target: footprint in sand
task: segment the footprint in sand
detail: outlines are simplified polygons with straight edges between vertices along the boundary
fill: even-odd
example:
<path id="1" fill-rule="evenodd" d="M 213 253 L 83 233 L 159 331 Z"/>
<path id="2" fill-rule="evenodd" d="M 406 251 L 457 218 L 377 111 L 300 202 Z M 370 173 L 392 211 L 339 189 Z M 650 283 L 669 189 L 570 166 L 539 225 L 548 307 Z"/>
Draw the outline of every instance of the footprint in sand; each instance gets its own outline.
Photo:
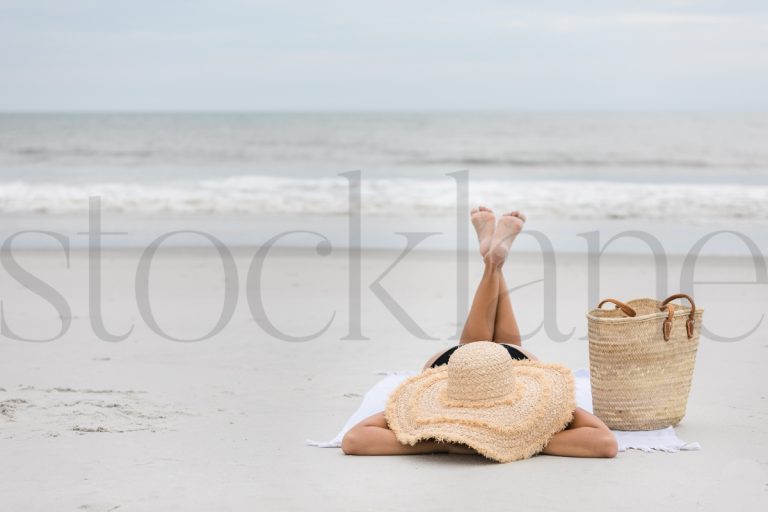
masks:
<path id="1" fill-rule="evenodd" d="M 187 414 L 172 406 L 150 401 L 142 391 L 127 391 L 63 388 L 38 389 L 31 386 L 20 386 L 16 391 L 5 391 L 0 393 L 0 438 L 12 438 L 22 434 L 26 435 L 33 434 L 57 437 L 67 432 L 80 434 L 93 433 L 124 433 L 128 432 L 166 430 L 170 429 L 173 417 Z"/>

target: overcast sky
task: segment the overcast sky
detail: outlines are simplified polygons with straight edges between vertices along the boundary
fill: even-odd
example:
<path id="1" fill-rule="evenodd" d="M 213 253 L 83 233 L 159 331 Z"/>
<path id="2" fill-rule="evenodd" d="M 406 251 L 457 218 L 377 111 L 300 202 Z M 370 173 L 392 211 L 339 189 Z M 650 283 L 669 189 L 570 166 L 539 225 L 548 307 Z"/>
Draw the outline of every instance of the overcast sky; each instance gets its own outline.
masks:
<path id="1" fill-rule="evenodd" d="M 110 0 L 0 0 L 0 110 L 435 110 L 497 109 L 514 110 L 666 110 L 671 109 L 768 110 L 768 0 L 518 1 L 386 0 L 382 1 Z"/>

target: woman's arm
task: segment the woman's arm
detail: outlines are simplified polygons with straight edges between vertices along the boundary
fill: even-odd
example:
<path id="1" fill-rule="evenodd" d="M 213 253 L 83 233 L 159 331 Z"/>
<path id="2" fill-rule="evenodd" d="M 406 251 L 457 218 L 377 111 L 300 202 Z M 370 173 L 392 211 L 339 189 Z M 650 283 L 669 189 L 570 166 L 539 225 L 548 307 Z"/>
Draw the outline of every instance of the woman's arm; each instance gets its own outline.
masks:
<path id="1" fill-rule="evenodd" d="M 606 425 L 597 417 L 581 408 L 576 408 L 572 422 L 562 431 L 555 434 L 541 453 L 551 455 L 577 457 L 600 457 L 611 458 L 617 456 L 618 446 L 614 435 Z"/>
<path id="2" fill-rule="evenodd" d="M 393 431 L 389 429 L 383 412 L 369 417 L 359 423 L 347 432 L 342 441 L 342 449 L 346 455 L 399 455 L 437 453 L 476 453 L 475 451 L 463 445 L 426 440 L 417 443 L 413 446 L 400 443 L 397 439 Z"/>
<path id="3" fill-rule="evenodd" d="M 364 420 L 347 432 L 342 442 L 342 450 L 349 455 L 395 455 L 437 453 L 460 453 L 467 454 L 476 452 L 467 446 L 451 443 L 442 443 L 426 440 L 412 446 L 400 443 L 393 432 L 389 429 L 383 413 L 378 413 Z M 555 434 L 541 453 L 552 455 L 579 457 L 614 457 L 617 452 L 617 445 L 614 435 L 600 419 L 578 407 L 574 412 L 574 418 L 565 430 Z"/>

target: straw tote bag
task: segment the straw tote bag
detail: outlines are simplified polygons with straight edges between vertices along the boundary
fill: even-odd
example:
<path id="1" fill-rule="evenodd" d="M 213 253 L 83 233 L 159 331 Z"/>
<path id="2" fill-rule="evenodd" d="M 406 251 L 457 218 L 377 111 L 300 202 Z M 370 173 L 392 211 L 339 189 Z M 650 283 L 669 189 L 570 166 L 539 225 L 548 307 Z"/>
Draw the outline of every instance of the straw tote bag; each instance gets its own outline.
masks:
<path id="1" fill-rule="evenodd" d="M 692 298 L 684 294 L 675 294 L 662 301 L 647 298 L 634 300 L 624 303 L 614 299 L 603 300 L 596 308 L 587 314 L 593 413 L 614 430 L 651 430 L 677 425 L 685 414 L 698 345 L 703 311 L 696 308 Z M 671 302 L 676 299 L 686 299 L 690 305 L 678 305 Z M 616 305 L 616 309 L 600 309 L 607 302 Z"/>

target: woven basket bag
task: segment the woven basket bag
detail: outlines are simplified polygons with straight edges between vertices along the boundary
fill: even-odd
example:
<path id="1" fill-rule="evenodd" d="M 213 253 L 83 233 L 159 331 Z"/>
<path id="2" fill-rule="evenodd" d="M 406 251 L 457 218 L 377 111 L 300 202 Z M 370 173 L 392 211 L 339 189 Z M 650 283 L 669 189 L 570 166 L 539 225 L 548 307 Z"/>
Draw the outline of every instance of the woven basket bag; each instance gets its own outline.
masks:
<path id="1" fill-rule="evenodd" d="M 608 298 L 587 314 L 588 322 L 589 351 L 593 412 L 613 430 L 651 430 L 677 425 L 685 414 L 699 340 L 703 310 L 697 309 L 692 298 L 684 294 L 675 294 L 662 301 L 651 299 L 637 299 L 625 303 Z M 691 306 L 671 304 L 674 299 L 687 299 Z M 606 302 L 616 305 L 616 309 L 600 309 Z"/>

